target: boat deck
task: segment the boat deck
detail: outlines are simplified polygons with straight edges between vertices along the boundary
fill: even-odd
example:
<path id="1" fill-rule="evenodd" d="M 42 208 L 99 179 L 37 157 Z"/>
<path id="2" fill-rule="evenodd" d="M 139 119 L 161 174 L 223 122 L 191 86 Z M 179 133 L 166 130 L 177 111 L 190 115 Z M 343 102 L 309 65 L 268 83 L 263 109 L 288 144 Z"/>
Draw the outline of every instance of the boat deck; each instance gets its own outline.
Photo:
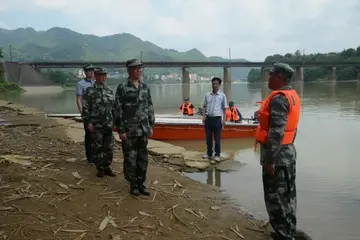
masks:
<path id="1" fill-rule="evenodd" d="M 201 117 L 195 118 L 189 118 L 191 117 L 186 118 L 182 118 L 164 117 L 156 117 L 155 120 L 155 124 L 168 125 L 203 125 Z M 251 120 L 246 120 L 240 123 L 227 122 L 226 125 L 229 126 L 257 126 L 258 124 Z"/>
<path id="2" fill-rule="evenodd" d="M 155 124 L 164 125 L 203 125 L 201 116 L 185 116 L 181 115 L 163 114 L 155 114 Z M 226 125 L 229 126 L 257 126 L 258 124 L 259 123 L 255 123 L 253 120 L 245 119 L 247 120 L 243 120 L 243 122 L 239 123 L 227 122 Z M 80 114 L 46 114 L 46 117 L 57 117 L 70 118 L 81 119 Z"/>

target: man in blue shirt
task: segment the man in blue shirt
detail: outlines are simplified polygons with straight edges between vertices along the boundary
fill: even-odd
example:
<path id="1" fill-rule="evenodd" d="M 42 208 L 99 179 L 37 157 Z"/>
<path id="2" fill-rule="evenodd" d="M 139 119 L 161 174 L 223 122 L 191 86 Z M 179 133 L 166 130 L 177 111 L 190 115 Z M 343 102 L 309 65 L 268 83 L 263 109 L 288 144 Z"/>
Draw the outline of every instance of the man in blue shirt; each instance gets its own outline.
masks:
<path id="1" fill-rule="evenodd" d="M 212 92 L 208 92 L 205 96 L 202 103 L 203 111 L 203 117 L 202 121 L 205 126 L 206 137 L 207 151 L 203 158 L 207 159 L 211 159 L 213 154 L 213 148 L 212 150 L 213 142 L 213 135 L 214 133 L 215 145 L 215 160 L 220 162 L 220 155 L 221 151 L 220 140 L 221 131 L 225 125 L 226 114 L 227 102 L 226 95 L 219 90 L 222 81 L 219 77 L 215 77 L 211 79 L 212 85 Z"/>
<path id="2" fill-rule="evenodd" d="M 95 67 L 91 65 L 85 65 L 83 69 L 85 74 L 85 78 L 78 82 L 76 88 L 76 102 L 79 113 L 82 115 L 83 102 L 84 102 L 83 96 L 85 92 L 88 87 L 92 86 L 95 81 L 94 76 L 94 71 Z M 84 124 L 85 136 L 85 141 L 84 141 L 86 157 L 89 163 L 93 163 L 91 156 L 90 143 L 91 145 L 91 135 L 89 131 L 85 125 Z"/>

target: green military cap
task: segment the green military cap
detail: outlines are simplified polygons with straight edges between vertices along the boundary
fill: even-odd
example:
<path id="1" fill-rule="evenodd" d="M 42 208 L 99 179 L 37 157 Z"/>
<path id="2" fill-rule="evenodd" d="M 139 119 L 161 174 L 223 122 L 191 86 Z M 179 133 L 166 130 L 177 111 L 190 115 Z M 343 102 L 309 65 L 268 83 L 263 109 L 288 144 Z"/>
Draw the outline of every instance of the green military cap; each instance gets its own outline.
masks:
<path id="1" fill-rule="evenodd" d="M 90 70 L 94 70 L 95 68 L 93 65 L 89 64 L 88 64 L 84 66 L 83 69 L 85 71 Z"/>
<path id="2" fill-rule="evenodd" d="M 133 68 L 138 66 L 142 66 L 143 65 L 141 61 L 137 59 L 133 58 L 135 59 L 131 59 L 127 61 L 126 62 L 126 68 Z"/>
<path id="3" fill-rule="evenodd" d="M 229 106 L 234 106 L 234 102 L 233 101 L 229 101 Z"/>
<path id="4" fill-rule="evenodd" d="M 274 66 L 270 69 L 270 73 L 280 73 L 285 75 L 290 78 L 293 76 L 294 70 L 290 65 L 285 63 L 279 62 L 278 62 L 273 65 Z"/>
<path id="5" fill-rule="evenodd" d="M 107 71 L 103 68 L 97 68 L 94 70 L 94 74 L 97 75 L 106 75 L 107 73 Z"/>

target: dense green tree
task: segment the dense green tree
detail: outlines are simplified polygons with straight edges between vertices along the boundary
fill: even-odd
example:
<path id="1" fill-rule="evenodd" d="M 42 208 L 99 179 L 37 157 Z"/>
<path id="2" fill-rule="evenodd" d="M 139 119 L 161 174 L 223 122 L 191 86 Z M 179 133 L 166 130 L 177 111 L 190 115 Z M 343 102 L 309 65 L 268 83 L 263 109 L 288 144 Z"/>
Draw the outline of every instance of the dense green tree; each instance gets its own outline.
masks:
<path id="1" fill-rule="evenodd" d="M 259 69 L 251 69 L 248 75 L 247 81 L 252 83 L 257 82 L 261 81 L 260 80 L 260 78 L 261 70 Z"/>
<path id="2" fill-rule="evenodd" d="M 353 48 L 345 49 L 341 52 L 338 53 L 334 52 L 324 53 L 320 53 L 304 55 L 301 54 L 300 50 L 297 50 L 294 54 L 288 53 L 284 55 L 277 54 L 270 56 L 266 57 L 265 62 L 279 62 L 279 61 L 291 63 L 292 62 L 297 62 L 301 61 L 306 62 L 332 62 L 336 61 L 338 62 L 355 61 L 359 62 L 360 67 L 360 46 L 355 49 Z M 313 67 L 309 68 L 304 68 L 304 81 L 310 81 L 325 80 L 327 79 L 328 69 L 319 67 Z M 337 67 L 336 71 L 336 75 L 338 80 L 352 80 L 357 79 L 358 72 L 355 66 L 351 67 Z M 256 71 L 250 71 L 248 75 L 248 82 L 255 82 L 260 81 L 260 70 Z"/>
<path id="3" fill-rule="evenodd" d="M 49 70 L 43 74 L 48 77 L 47 78 L 52 81 L 55 83 L 53 84 L 64 86 L 71 86 L 75 85 L 78 79 L 76 75 L 73 73 L 68 71 L 62 70 Z"/>

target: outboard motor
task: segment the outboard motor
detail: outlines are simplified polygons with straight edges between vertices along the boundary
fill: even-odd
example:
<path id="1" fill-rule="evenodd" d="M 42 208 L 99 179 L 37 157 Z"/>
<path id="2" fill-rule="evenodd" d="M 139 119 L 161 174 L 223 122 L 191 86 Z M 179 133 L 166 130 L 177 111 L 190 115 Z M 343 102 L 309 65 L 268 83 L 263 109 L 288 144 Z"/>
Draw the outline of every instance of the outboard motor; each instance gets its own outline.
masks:
<path id="1" fill-rule="evenodd" d="M 252 118 L 257 124 L 260 120 L 259 119 L 260 115 L 260 111 L 259 110 L 254 112 L 254 116 Z"/>

